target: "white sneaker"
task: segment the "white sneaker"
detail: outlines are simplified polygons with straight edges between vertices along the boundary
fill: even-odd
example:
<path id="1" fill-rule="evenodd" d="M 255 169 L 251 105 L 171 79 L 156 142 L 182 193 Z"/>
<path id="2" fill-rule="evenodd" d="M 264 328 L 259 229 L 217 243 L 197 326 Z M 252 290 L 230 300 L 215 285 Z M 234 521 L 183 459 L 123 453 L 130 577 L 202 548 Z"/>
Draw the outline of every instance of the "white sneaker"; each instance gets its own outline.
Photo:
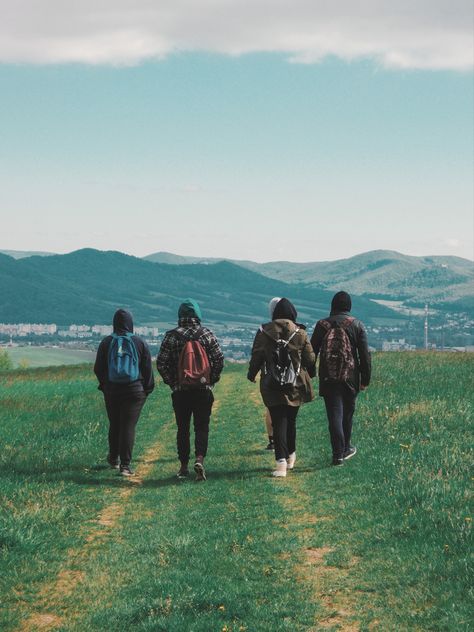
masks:
<path id="1" fill-rule="evenodd" d="M 276 462 L 276 469 L 271 474 L 275 477 L 286 477 L 287 471 L 287 464 L 286 459 L 281 459 Z"/>
<path id="2" fill-rule="evenodd" d="M 287 461 L 287 465 L 288 469 L 292 470 L 294 467 L 296 459 L 296 452 L 294 452 L 290 454 L 288 459 Z"/>

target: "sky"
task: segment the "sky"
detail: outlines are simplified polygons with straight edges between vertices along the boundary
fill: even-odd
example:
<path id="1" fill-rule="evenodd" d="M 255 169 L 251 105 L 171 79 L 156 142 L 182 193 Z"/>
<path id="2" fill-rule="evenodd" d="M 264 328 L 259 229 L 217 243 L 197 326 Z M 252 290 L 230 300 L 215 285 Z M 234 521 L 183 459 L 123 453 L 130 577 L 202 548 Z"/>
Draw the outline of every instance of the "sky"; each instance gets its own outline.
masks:
<path id="1" fill-rule="evenodd" d="M 388 249 L 414 255 L 445 254 L 473 258 L 473 150 L 473 4 L 462 1 L 313 0 L 244 0 L 104 1 L 0 0 L 0 93 L 0 249 L 68 252 L 85 246 L 143 256 L 160 250 L 186 255 L 244 259 L 309 261 L 340 259 L 373 249 Z"/>

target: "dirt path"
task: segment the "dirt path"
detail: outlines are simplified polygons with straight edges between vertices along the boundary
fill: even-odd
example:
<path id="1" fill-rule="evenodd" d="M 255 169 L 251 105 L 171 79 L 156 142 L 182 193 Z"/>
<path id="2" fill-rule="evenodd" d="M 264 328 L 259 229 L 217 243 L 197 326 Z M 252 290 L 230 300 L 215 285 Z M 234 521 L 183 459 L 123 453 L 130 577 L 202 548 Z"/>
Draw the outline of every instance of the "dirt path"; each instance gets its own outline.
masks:
<path id="1" fill-rule="evenodd" d="M 299 529 L 295 532 L 302 543 L 300 561 L 295 568 L 295 574 L 298 580 L 310 585 L 314 601 L 323 606 L 324 610 L 323 615 L 318 617 L 314 627 L 309 632 L 327 629 L 336 629 L 346 632 L 358 632 L 361 628 L 354 613 L 357 598 L 349 588 L 347 580 L 350 576 L 351 570 L 358 562 L 357 558 L 351 559 L 347 566 L 343 568 L 329 565 L 325 559 L 335 550 L 330 546 L 312 547 L 307 545 L 308 538 L 313 534 L 317 524 L 333 520 L 331 516 L 317 515 L 307 509 L 313 505 L 313 500 L 302 488 L 302 480 L 298 475 L 299 463 L 297 459 L 294 472 L 289 472 L 286 478 L 273 481 L 278 485 L 282 484 L 291 488 L 292 494 L 279 500 L 282 504 L 286 513 L 291 514 L 290 528 L 296 525 Z M 261 409 L 263 420 L 264 414 L 264 407 L 258 388 L 251 390 L 250 398 L 257 408 Z"/>
<path id="2" fill-rule="evenodd" d="M 48 611 L 60 611 L 63 601 L 73 593 L 86 578 L 82 568 L 87 560 L 99 553 L 101 545 L 109 538 L 125 513 L 131 498 L 137 489 L 150 474 L 156 462 L 162 455 L 163 448 L 160 440 L 148 448 L 136 469 L 136 474 L 125 482 L 129 484 L 120 490 L 113 502 L 104 507 L 84 534 L 84 546 L 76 548 L 72 548 L 67 552 L 64 565 L 52 582 L 41 586 L 34 606 L 35 612 L 22 621 L 18 628 L 18 632 L 32 632 L 53 630 L 67 623 L 63 618 Z M 174 424 L 174 418 L 163 426 L 163 430 L 171 424 Z M 72 613 L 68 613 L 68 621 L 75 618 Z"/>

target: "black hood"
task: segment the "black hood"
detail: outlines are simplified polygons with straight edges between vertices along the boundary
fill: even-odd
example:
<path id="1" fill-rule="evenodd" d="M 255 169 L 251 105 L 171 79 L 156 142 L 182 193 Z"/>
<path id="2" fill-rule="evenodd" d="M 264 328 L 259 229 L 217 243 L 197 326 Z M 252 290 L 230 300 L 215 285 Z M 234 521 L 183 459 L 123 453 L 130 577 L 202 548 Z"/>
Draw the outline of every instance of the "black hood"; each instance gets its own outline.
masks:
<path id="1" fill-rule="evenodd" d="M 344 291 L 340 291 L 335 294 L 332 300 L 331 305 L 331 314 L 335 314 L 343 312 L 350 312 L 352 307 L 351 297 L 348 293 Z"/>
<path id="2" fill-rule="evenodd" d="M 277 304 L 273 312 L 273 320 L 282 319 L 291 320 L 289 321 L 296 322 L 297 312 L 293 304 L 286 298 L 282 298 Z"/>
<path id="3" fill-rule="evenodd" d="M 113 327 L 114 333 L 118 334 L 133 333 L 133 319 L 131 313 L 123 309 L 118 309 L 115 313 L 113 319 Z"/>

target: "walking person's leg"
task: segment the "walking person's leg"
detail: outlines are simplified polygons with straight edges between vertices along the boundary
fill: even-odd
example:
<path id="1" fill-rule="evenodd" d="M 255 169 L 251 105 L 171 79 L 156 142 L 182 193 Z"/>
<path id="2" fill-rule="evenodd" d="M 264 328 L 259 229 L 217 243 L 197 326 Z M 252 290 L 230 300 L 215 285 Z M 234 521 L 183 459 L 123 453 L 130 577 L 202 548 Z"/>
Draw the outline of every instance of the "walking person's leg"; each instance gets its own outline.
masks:
<path id="1" fill-rule="evenodd" d="M 104 399 L 109 422 L 108 439 L 109 448 L 107 460 L 113 469 L 118 469 L 119 465 L 119 447 L 120 425 L 120 406 L 116 397 L 114 397 L 109 394 L 104 394 Z"/>
<path id="2" fill-rule="evenodd" d="M 343 428 L 343 394 L 342 390 L 343 386 L 337 383 L 327 387 L 327 391 L 324 396 L 331 442 L 333 458 L 333 465 L 342 465 L 345 444 Z"/>
<path id="3" fill-rule="evenodd" d="M 212 391 L 209 389 L 204 389 L 193 392 L 192 408 L 195 437 L 195 463 L 194 467 L 197 480 L 206 480 L 206 475 L 204 465 L 204 459 L 207 455 L 209 431 L 209 426 L 214 398 Z"/>
<path id="4" fill-rule="evenodd" d="M 347 387 L 343 395 L 343 423 L 344 445 L 344 453 L 343 458 L 346 459 L 350 458 L 355 455 L 356 451 L 357 451 L 355 447 L 351 446 L 351 439 L 353 423 L 353 417 L 356 405 L 356 394 L 354 393 Z"/>
<path id="5" fill-rule="evenodd" d="M 272 423 L 271 416 L 269 411 L 267 407 L 265 410 L 265 424 L 269 442 L 266 448 L 268 450 L 274 450 L 273 428 Z"/>
<path id="6" fill-rule="evenodd" d="M 188 466 L 190 454 L 190 423 L 192 411 L 191 396 L 191 391 L 174 391 L 172 394 L 172 401 L 177 427 L 177 449 L 178 455 L 181 465 L 180 469 L 178 473 L 178 477 L 186 477 L 188 474 Z"/>
<path id="7" fill-rule="evenodd" d="M 295 464 L 296 458 L 296 419 L 299 411 L 299 407 L 295 406 L 288 406 L 287 411 L 287 447 L 289 455 L 288 458 L 288 469 L 293 469 Z"/>
<path id="8" fill-rule="evenodd" d="M 146 398 L 145 394 L 140 392 L 123 398 L 121 402 L 120 415 L 120 470 L 123 475 L 132 475 L 130 467 L 135 438 L 135 430 Z"/>
<path id="9" fill-rule="evenodd" d="M 269 410 L 271 415 L 274 437 L 276 469 L 272 472 L 274 476 L 286 476 L 288 454 L 287 435 L 287 410 L 288 406 L 284 405 L 277 405 L 279 406 L 270 407 Z"/>

